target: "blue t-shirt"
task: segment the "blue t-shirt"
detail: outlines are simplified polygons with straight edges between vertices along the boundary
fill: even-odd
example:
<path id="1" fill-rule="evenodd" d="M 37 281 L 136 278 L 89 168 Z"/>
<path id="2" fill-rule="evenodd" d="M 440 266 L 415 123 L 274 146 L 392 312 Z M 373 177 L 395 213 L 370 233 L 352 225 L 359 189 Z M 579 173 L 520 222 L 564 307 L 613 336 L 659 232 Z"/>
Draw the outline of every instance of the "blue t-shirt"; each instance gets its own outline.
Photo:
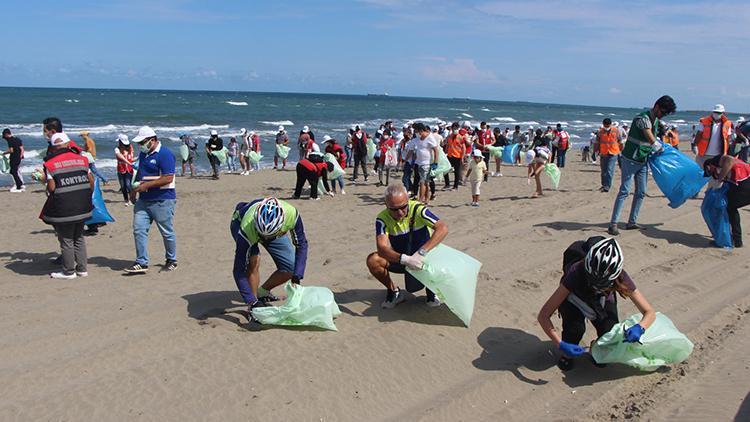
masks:
<path id="1" fill-rule="evenodd" d="M 160 143 L 154 151 L 147 155 L 142 152 L 139 154 L 138 161 L 137 181 L 146 181 L 155 180 L 164 175 L 175 175 L 175 156 L 171 151 Z M 152 201 L 176 199 L 175 183 L 174 179 L 170 184 L 157 188 L 151 188 L 144 192 L 140 192 L 140 199 L 146 201 Z"/>

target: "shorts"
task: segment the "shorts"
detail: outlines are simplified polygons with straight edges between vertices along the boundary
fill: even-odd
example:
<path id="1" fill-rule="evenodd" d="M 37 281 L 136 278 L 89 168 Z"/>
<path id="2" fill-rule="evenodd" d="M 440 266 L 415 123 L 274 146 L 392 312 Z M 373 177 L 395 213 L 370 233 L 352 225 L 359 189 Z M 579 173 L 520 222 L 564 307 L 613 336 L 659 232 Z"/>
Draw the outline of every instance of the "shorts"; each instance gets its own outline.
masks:
<path id="1" fill-rule="evenodd" d="M 287 236 L 283 236 L 266 242 L 261 243 L 272 258 L 276 266 L 278 271 L 283 272 L 293 273 L 295 265 L 295 249 L 289 237 Z M 261 253 L 258 244 L 251 245 L 250 256 L 257 256 Z"/>
<path id="2" fill-rule="evenodd" d="M 387 268 L 389 273 L 404 274 L 405 283 L 405 287 L 408 292 L 413 293 L 418 291 L 426 287 L 420 282 L 412 275 L 406 271 L 405 265 L 398 263 L 389 263 Z"/>
<path id="3" fill-rule="evenodd" d="M 418 168 L 420 184 L 428 184 L 431 178 L 430 173 L 431 169 L 431 165 L 419 165 Z"/>
<path id="4" fill-rule="evenodd" d="M 480 180 L 473 181 L 472 179 L 471 183 L 471 187 L 472 195 L 480 195 L 480 188 L 482 181 Z"/>

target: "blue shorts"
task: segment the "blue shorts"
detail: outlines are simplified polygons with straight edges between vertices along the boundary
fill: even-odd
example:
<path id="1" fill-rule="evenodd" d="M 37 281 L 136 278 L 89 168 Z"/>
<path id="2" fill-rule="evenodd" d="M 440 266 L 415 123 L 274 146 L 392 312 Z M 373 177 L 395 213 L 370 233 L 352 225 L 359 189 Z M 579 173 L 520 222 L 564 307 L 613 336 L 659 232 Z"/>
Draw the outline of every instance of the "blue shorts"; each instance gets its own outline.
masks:
<path id="1" fill-rule="evenodd" d="M 272 258 L 276 266 L 278 271 L 283 272 L 294 273 L 295 263 L 295 249 L 289 237 L 285 235 L 275 239 L 261 243 Z M 250 248 L 250 256 L 257 256 L 261 253 L 257 243 Z"/>

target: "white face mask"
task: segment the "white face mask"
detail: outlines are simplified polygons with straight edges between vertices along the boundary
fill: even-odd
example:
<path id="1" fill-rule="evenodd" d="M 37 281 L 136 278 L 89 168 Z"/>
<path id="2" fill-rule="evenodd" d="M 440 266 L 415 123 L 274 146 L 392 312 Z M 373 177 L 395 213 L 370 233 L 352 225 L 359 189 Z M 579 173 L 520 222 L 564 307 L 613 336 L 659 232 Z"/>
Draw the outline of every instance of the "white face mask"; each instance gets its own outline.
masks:
<path id="1" fill-rule="evenodd" d="M 713 114 L 712 112 L 713 118 L 713 119 L 717 121 L 721 120 L 721 117 L 722 115 L 723 114 L 714 112 Z"/>
<path id="2" fill-rule="evenodd" d="M 150 152 L 151 145 L 151 141 L 149 141 L 149 142 L 141 144 L 140 147 L 140 151 L 147 154 Z"/>

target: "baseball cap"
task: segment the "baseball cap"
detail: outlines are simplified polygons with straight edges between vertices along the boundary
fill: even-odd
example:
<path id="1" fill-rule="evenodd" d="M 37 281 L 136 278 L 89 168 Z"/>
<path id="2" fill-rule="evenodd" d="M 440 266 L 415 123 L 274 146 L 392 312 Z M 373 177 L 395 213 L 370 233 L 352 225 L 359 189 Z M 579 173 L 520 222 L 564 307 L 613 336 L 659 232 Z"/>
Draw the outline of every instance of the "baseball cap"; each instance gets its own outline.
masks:
<path id="1" fill-rule="evenodd" d="M 278 128 L 279 133 L 280 132 L 285 130 L 284 126 L 282 125 L 281 124 Z"/>
<path id="2" fill-rule="evenodd" d="M 57 146 L 64 145 L 70 142 L 70 138 L 63 132 L 59 132 L 61 133 L 56 133 L 51 137 L 49 142 L 53 146 Z"/>
<path id="3" fill-rule="evenodd" d="M 124 145 L 129 145 L 130 143 L 128 136 L 124 134 L 119 134 L 117 138 L 117 141 L 121 142 Z"/>
<path id="4" fill-rule="evenodd" d="M 303 126 L 302 132 L 305 133 L 309 132 L 309 127 L 307 126 Z"/>
<path id="5" fill-rule="evenodd" d="M 474 149 L 472 153 L 474 157 L 482 157 L 482 152 L 477 149 Z"/>
<path id="6" fill-rule="evenodd" d="M 156 133 L 148 126 L 144 126 L 139 129 L 137 136 L 133 138 L 132 142 L 135 143 L 140 143 L 149 138 L 156 137 Z"/>
<path id="7" fill-rule="evenodd" d="M 217 136 L 218 134 L 219 133 L 215 130 L 211 130 L 210 133 L 211 136 Z"/>
<path id="8" fill-rule="evenodd" d="M 714 112 L 723 113 L 725 112 L 725 108 L 724 105 L 720 104 L 716 104 L 713 109 L 712 111 Z"/>

